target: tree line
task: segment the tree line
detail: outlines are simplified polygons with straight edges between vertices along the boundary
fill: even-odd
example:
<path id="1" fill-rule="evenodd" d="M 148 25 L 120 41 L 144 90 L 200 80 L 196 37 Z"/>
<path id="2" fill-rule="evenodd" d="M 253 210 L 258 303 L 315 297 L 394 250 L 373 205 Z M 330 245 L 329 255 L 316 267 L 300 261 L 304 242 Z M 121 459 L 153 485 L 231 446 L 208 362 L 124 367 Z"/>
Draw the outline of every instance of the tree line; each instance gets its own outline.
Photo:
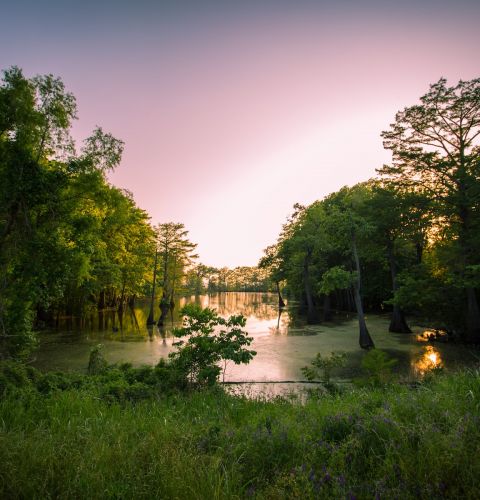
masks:
<path id="1" fill-rule="evenodd" d="M 410 331 L 404 313 L 414 314 L 458 334 L 469 342 L 480 342 L 480 317 L 477 294 L 480 287 L 479 227 L 480 187 L 480 80 L 461 82 L 451 88 L 443 78 L 431 87 L 418 103 L 399 112 L 390 128 L 382 133 L 385 147 L 393 152 L 392 163 L 381 168 L 377 178 L 336 192 L 308 206 L 297 205 L 275 244 L 268 248 L 258 267 L 215 268 L 196 263 L 195 244 L 190 241 L 184 225 L 174 222 L 152 225 L 146 212 L 137 206 L 130 192 L 110 186 L 106 175 L 120 164 L 124 143 L 98 126 L 77 150 L 70 131 L 77 114 L 75 97 L 66 90 L 62 80 L 49 74 L 27 79 L 17 66 L 4 71 L 0 90 L 0 357 L 26 355 L 35 344 L 34 328 L 53 322 L 62 315 L 79 315 L 90 308 L 125 307 L 140 296 L 150 296 L 149 324 L 162 324 L 179 294 L 227 291 L 277 291 L 282 307 L 281 286 L 303 302 L 309 321 L 328 320 L 334 309 L 358 311 L 362 347 L 373 346 L 362 310 L 392 309 L 391 331 Z"/>
<path id="2" fill-rule="evenodd" d="M 67 91 L 61 79 L 48 74 L 27 79 L 17 66 L 4 70 L 0 90 L 0 357 L 27 355 L 36 344 L 35 329 L 43 325 L 53 324 L 62 316 L 81 315 L 91 308 L 124 308 L 132 305 L 137 297 L 148 295 L 151 299 L 149 323 L 162 325 L 177 295 L 209 291 L 265 289 L 265 272 L 245 268 L 241 270 L 217 269 L 195 263 L 195 244 L 191 242 L 183 224 L 174 222 L 152 225 L 146 212 L 137 206 L 130 192 L 110 185 L 106 176 L 120 164 L 124 143 L 98 126 L 78 149 L 71 135 L 72 122 L 78 117 L 75 97 Z"/>
<path id="3" fill-rule="evenodd" d="M 26 354 L 35 344 L 34 327 L 50 322 L 60 315 L 79 314 L 89 307 L 123 307 L 137 295 L 143 294 L 149 276 L 155 235 L 146 212 L 137 207 L 130 192 L 111 186 L 105 176 L 120 163 L 124 143 L 97 127 L 78 151 L 71 136 L 72 121 L 78 116 L 75 97 L 66 90 L 63 81 L 49 74 L 27 79 L 19 68 L 13 67 L 4 72 L 0 92 L 0 351 L 2 357 Z"/>
<path id="4" fill-rule="evenodd" d="M 256 266 L 238 266 L 232 269 L 227 267 L 219 268 L 198 264 L 189 269 L 186 275 L 186 287 L 189 292 L 198 294 L 203 293 L 234 292 L 267 292 L 272 290 L 272 281 L 267 270 Z"/>
<path id="5" fill-rule="evenodd" d="M 284 225 L 276 243 L 265 250 L 259 266 L 268 270 L 273 282 L 286 284 L 287 291 L 301 300 L 309 321 L 329 320 L 334 309 L 356 311 L 358 315 L 361 347 L 373 347 L 363 310 L 391 310 L 390 332 L 411 332 L 404 313 L 416 316 L 469 342 L 480 343 L 479 289 L 480 285 L 480 130 L 480 79 L 461 81 L 456 86 L 449 86 L 445 79 L 440 79 L 420 98 L 420 102 L 397 113 L 394 122 L 382 134 L 384 147 L 392 152 L 392 163 L 377 170 L 378 177 L 351 187 L 345 187 L 308 206 L 295 205 L 293 213 Z"/>

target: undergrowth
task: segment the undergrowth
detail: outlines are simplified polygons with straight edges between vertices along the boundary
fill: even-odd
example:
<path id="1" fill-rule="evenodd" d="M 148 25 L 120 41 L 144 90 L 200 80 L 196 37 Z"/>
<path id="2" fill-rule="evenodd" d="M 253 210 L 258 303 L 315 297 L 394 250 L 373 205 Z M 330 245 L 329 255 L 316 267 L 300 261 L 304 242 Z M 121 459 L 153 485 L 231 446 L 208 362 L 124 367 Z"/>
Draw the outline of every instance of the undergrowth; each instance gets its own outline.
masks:
<path id="1" fill-rule="evenodd" d="M 135 369 L 128 365 L 109 368 L 96 375 L 53 373 L 44 374 L 20 364 L 3 362 L 0 367 L 0 498 L 259 498 L 480 498 L 480 459 L 480 378 L 478 372 L 468 371 L 452 374 L 439 373 L 414 386 L 391 383 L 380 387 L 368 386 L 337 394 L 325 394 L 298 405 L 284 400 L 254 400 L 226 395 L 219 386 L 198 391 L 174 389 L 164 365 Z"/>

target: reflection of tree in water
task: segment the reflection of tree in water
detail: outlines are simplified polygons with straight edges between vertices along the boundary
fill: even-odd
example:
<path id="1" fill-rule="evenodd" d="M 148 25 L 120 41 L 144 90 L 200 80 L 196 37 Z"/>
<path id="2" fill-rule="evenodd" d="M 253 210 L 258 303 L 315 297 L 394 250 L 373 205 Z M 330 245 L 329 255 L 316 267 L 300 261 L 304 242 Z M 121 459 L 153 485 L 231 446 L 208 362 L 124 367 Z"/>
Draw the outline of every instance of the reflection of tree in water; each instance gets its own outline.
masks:
<path id="1" fill-rule="evenodd" d="M 208 306 L 217 310 L 220 315 L 224 316 L 228 316 L 236 314 L 241 314 L 247 317 L 254 317 L 261 320 L 268 320 L 276 318 L 278 313 L 278 308 L 276 307 L 275 294 L 270 294 L 250 292 L 226 292 L 222 293 L 209 295 Z"/>
<path id="2" fill-rule="evenodd" d="M 59 318 L 58 329 L 65 331 L 75 331 L 97 335 L 106 340 L 121 340 L 122 338 L 132 340 L 151 339 L 156 336 L 160 335 L 164 338 L 170 338 L 174 327 L 180 326 L 182 322 L 181 308 L 187 303 L 195 303 L 203 307 L 210 307 L 217 310 L 220 315 L 225 317 L 238 314 L 262 320 L 278 319 L 278 309 L 275 294 L 252 292 L 223 292 L 210 295 L 190 296 L 177 299 L 165 325 L 162 329 L 148 329 L 146 325 L 149 311 L 149 301 L 137 301 L 135 307 L 126 307 L 122 310 L 110 309 L 105 309 L 97 311 L 90 311 L 83 316 L 77 318 L 69 317 Z M 284 321 L 285 314 L 281 321 L 282 325 Z"/>
<path id="3" fill-rule="evenodd" d="M 277 308 L 277 320 L 275 326 L 269 327 L 269 332 L 273 334 L 277 334 L 288 335 L 289 331 L 290 321 L 290 317 L 286 312 L 284 308 Z"/>

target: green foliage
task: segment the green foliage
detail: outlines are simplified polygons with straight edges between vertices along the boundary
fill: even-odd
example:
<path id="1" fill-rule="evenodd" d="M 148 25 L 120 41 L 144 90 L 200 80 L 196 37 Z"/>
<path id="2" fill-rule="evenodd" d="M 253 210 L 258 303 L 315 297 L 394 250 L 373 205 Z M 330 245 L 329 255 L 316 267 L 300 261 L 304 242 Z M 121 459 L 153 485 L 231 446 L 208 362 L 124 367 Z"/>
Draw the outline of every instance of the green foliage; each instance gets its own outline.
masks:
<path id="1" fill-rule="evenodd" d="M 319 286 L 319 292 L 327 295 L 331 293 L 336 290 L 342 290 L 346 289 L 351 288 L 353 284 L 357 279 L 356 274 L 353 272 L 346 271 L 343 267 L 339 266 L 334 266 L 326 271 L 322 276 Z"/>
<path id="2" fill-rule="evenodd" d="M 91 349 L 89 357 L 88 370 L 87 368 L 88 373 L 92 375 L 96 375 L 104 373 L 108 366 L 108 364 L 102 352 L 103 348 L 103 344 L 99 344 Z"/>
<path id="3" fill-rule="evenodd" d="M 6 395 L 7 391 L 14 389 L 29 387 L 33 381 L 37 378 L 37 372 L 34 370 L 21 363 L 13 361 L 5 361 L 0 363 L 0 396 Z"/>
<path id="4" fill-rule="evenodd" d="M 357 380 L 360 384 L 364 383 L 376 386 L 384 385 L 391 382 L 393 378 L 393 374 L 392 371 L 397 363 L 396 359 L 392 358 L 385 352 L 379 349 L 372 349 L 363 356 L 361 367 L 366 374 L 366 378 Z"/>
<path id="5" fill-rule="evenodd" d="M 461 290 L 462 300 L 461 315 L 465 320 L 456 324 L 463 332 L 466 340 L 477 343 L 480 339 L 480 315 L 477 296 L 478 281 L 472 280 L 471 268 L 479 264 L 478 249 L 480 230 L 478 213 L 480 206 L 480 178 L 478 166 L 480 151 L 478 139 L 480 131 L 480 79 L 459 82 L 454 86 L 447 85 L 446 79 L 442 78 L 437 82 L 431 85 L 427 93 L 422 96 L 419 103 L 398 112 L 391 127 L 382 133 L 385 148 L 392 151 L 392 165 L 386 165 L 379 171 L 385 181 L 399 191 L 409 193 L 413 192 L 420 193 L 431 200 L 430 209 L 435 222 L 431 235 L 439 247 L 446 247 L 440 262 L 440 269 L 434 269 L 434 275 L 445 268 L 451 279 L 451 284 Z"/>
<path id="6" fill-rule="evenodd" d="M 480 225 L 480 180 L 478 166 L 480 151 L 480 78 L 449 86 L 445 79 L 440 79 L 420 98 L 420 102 L 397 113 L 390 129 L 382 133 L 385 148 L 391 150 L 393 163 L 380 169 L 380 177 L 351 187 L 345 187 L 308 206 L 295 205 L 293 214 L 286 222 L 276 244 L 267 248 L 261 262 L 273 278 L 286 280 L 288 289 L 311 313 L 322 303 L 328 303 L 331 309 L 355 310 L 362 304 L 366 309 L 375 310 L 393 306 L 391 331 L 409 332 L 403 312 L 418 314 L 424 319 L 461 333 L 465 340 L 478 343 L 480 339 L 480 308 L 478 304 Z M 354 309 L 351 298 L 350 282 L 357 293 Z"/>
<path id="7" fill-rule="evenodd" d="M 123 142 L 98 128 L 85 140 L 83 149 L 77 153 L 70 135 L 71 125 L 76 116 L 75 96 L 68 92 L 60 79 L 49 74 L 27 79 L 19 68 L 14 67 L 3 72 L 3 80 L 0 86 L 0 276 L 0 357 L 26 358 L 35 346 L 34 327 L 51 320 L 57 314 L 79 314 L 87 307 L 98 304 L 102 307 L 123 305 L 129 297 L 141 293 L 144 287 L 152 253 L 153 232 L 145 212 L 137 208 L 130 194 L 108 184 L 105 174 L 120 163 Z"/>
<path id="8" fill-rule="evenodd" d="M 63 497 L 104 497 L 151 498 L 241 498 L 252 496 L 259 498 L 477 498 L 480 493 L 478 481 L 480 465 L 477 459 L 480 437 L 477 406 L 480 395 L 480 379 L 477 372 L 465 372 L 435 377 L 414 387 L 392 383 L 387 389 L 366 387 L 295 404 L 281 399 L 270 401 L 231 397 L 219 390 L 207 390 L 178 394 L 160 394 L 154 390 L 155 368 L 115 367 L 100 376 L 53 374 L 48 377 L 53 390 L 38 392 L 37 387 L 46 376 L 19 364 L 0 363 L 0 380 L 8 379 L 10 389 L 2 395 L 0 406 L 2 445 L 0 449 L 0 498 Z"/>
<path id="9" fill-rule="evenodd" d="M 184 316 L 184 327 L 174 329 L 174 335 L 178 337 L 189 337 L 186 341 L 179 341 L 175 343 L 179 347 L 178 351 L 169 355 L 173 365 L 185 374 L 190 384 L 197 385 L 213 385 L 217 380 L 222 370 L 219 364 L 224 362 L 224 371 L 228 361 L 232 361 L 236 364 L 247 364 L 257 352 L 247 349 L 253 340 L 241 329 L 245 326 L 246 318 L 241 315 L 231 316 L 228 320 L 221 317 L 212 309 L 208 308 L 203 309 L 195 304 L 188 304 L 181 311 Z"/>
<path id="10" fill-rule="evenodd" d="M 330 383 L 332 369 L 344 366 L 346 362 L 346 353 L 342 352 L 333 352 L 328 356 L 323 356 L 319 352 L 312 362 L 310 367 L 303 367 L 302 372 L 306 379 L 310 381 L 320 378 L 325 383 Z"/>

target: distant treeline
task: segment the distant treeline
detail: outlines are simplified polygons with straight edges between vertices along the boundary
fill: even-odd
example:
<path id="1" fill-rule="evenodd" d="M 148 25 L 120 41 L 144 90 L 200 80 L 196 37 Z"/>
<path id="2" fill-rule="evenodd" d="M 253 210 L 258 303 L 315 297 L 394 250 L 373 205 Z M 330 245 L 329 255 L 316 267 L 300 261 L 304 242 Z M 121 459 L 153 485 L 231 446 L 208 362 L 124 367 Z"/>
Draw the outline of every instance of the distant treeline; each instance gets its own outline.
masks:
<path id="1" fill-rule="evenodd" d="M 329 320 L 333 309 L 358 311 L 360 325 L 360 345 L 367 348 L 373 346 L 362 309 L 392 311 L 390 332 L 410 332 L 404 313 L 412 314 L 469 342 L 480 344 L 480 314 L 479 310 L 480 266 L 480 79 L 460 83 L 450 88 L 442 78 L 420 100 L 420 104 L 405 108 L 396 115 L 394 123 L 382 135 L 385 148 L 392 151 L 393 163 L 378 169 L 378 178 L 345 188 L 307 206 L 296 205 L 293 214 L 285 224 L 276 244 L 267 248 L 259 265 L 268 270 L 273 281 L 286 283 L 288 291 L 301 301 L 310 321 Z M 351 151 L 346 161 L 355 162 L 355 152 Z"/>
<path id="2" fill-rule="evenodd" d="M 267 271 L 258 267 L 242 266 L 231 269 L 225 267 L 221 268 L 210 267 L 198 264 L 186 273 L 186 287 L 188 292 L 193 293 L 211 293 L 231 291 L 236 292 L 265 292 L 272 291 L 274 284 Z"/>

